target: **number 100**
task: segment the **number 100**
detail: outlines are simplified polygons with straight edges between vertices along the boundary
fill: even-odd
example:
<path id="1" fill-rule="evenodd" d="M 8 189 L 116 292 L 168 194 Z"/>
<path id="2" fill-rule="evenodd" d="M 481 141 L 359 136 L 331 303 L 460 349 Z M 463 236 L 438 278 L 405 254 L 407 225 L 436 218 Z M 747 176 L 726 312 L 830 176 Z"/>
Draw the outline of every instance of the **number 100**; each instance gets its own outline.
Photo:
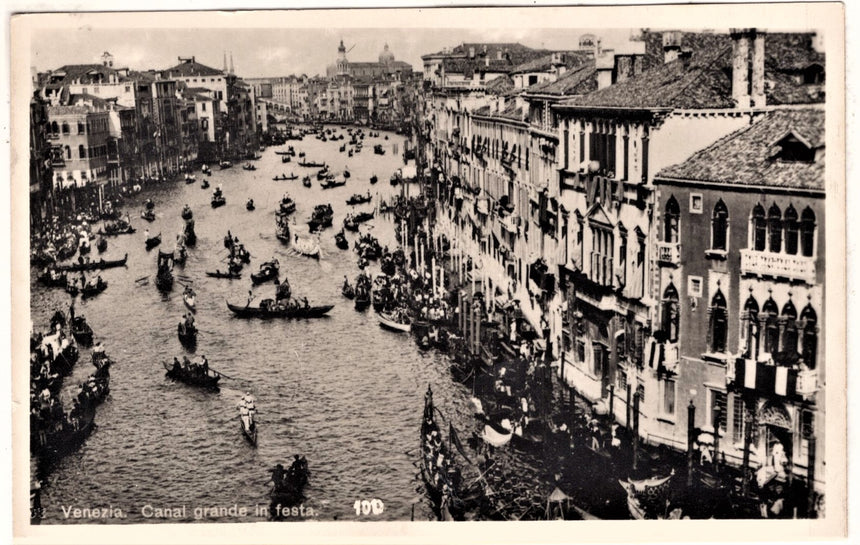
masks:
<path id="1" fill-rule="evenodd" d="M 384 509 L 384 504 L 382 500 L 378 499 L 374 499 L 370 500 L 356 500 L 354 504 L 356 515 L 379 515 L 383 513 Z"/>

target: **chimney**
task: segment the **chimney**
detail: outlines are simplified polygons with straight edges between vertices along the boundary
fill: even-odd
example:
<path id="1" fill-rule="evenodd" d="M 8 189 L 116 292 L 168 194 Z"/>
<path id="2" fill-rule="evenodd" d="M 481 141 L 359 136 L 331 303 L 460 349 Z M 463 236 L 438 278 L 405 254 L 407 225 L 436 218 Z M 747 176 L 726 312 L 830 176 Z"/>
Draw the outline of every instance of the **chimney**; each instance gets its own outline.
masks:
<path id="1" fill-rule="evenodd" d="M 681 31 L 667 31 L 663 33 L 664 63 L 672 62 L 678 58 L 681 48 L 682 35 Z"/>
<path id="2" fill-rule="evenodd" d="M 732 54 L 732 96 L 737 108 L 761 107 L 765 106 L 764 83 L 764 33 L 758 31 L 754 28 L 746 29 L 732 29 L 731 36 L 733 45 Z"/>
<path id="3" fill-rule="evenodd" d="M 765 91 L 765 76 L 764 72 L 765 58 L 765 32 L 761 31 L 757 31 L 753 39 L 752 75 L 751 88 L 751 99 L 755 107 L 764 107 L 766 104 Z"/>
<path id="4" fill-rule="evenodd" d="M 613 84 L 613 73 L 615 65 L 615 59 L 614 50 L 610 49 L 607 49 L 602 51 L 596 60 L 597 81 L 598 89 L 603 89 Z"/>

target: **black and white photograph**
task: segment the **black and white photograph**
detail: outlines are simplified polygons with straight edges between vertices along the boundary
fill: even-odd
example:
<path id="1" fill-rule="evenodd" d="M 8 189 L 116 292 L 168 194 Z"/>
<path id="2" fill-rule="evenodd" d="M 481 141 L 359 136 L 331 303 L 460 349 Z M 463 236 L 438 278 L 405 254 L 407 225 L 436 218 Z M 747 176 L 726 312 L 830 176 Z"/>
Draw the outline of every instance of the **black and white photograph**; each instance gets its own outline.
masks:
<path id="1" fill-rule="evenodd" d="M 76 528 L 113 527 L 124 536 L 158 527 L 230 532 L 244 541 L 259 527 L 288 543 L 287 527 L 305 540 L 364 535 L 342 523 L 476 522 L 482 525 L 431 525 L 476 533 L 491 520 L 496 533 L 524 522 L 544 521 L 534 543 L 633 520 L 738 522 L 834 538 L 846 532 L 845 205 L 844 22 L 841 4 L 777 5 L 370 9 L 12 14 L 12 345 L 15 536 L 61 536 Z M 408 537 L 410 525 L 382 525 L 385 535 Z"/>

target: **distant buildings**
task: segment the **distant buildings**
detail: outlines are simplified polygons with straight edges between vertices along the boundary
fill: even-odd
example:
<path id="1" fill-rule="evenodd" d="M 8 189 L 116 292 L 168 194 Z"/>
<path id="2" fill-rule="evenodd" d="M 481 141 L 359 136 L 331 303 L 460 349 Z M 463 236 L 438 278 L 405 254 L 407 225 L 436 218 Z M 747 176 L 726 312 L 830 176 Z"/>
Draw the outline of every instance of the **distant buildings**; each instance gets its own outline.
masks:
<path id="1" fill-rule="evenodd" d="M 34 115 L 41 120 L 40 111 L 46 116 L 41 126 L 49 146 L 50 176 L 41 176 L 40 189 L 33 192 L 47 205 L 55 201 L 61 192 L 73 207 L 76 196 L 100 203 L 104 188 L 145 178 L 158 178 L 177 172 L 198 160 L 210 162 L 223 158 L 243 157 L 257 148 L 257 127 L 252 89 L 232 72 L 220 71 L 196 62 L 196 58 L 181 59 L 179 64 L 168 69 L 137 72 L 114 67 L 114 58 L 106 51 L 100 64 L 67 65 L 35 76 Z"/>

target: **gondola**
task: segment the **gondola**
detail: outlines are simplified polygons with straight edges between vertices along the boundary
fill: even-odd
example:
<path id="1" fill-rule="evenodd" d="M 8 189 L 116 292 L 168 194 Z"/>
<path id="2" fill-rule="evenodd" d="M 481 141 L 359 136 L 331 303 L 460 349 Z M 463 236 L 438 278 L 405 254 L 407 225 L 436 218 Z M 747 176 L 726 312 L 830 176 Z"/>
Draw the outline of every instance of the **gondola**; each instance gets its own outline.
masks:
<path id="1" fill-rule="evenodd" d="M 425 404 L 420 432 L 421 459 L 420 466 L 421 474 L 427 489 L 435 514 L 439 520 L 465 520 L 466 506 L 460 496 L 461 479 L 451 478 L 452 473 L 458 473 L 453 454 L 449 447 L 450 439 L 447 445 L 436 421 L 436 411 L 433 404 L 432 391 L 429 386 L 425 396 Z M 452 425 L 449 435 L 453 437 L 454 433 Z M 444 471 L 444 466 L 454 471 Z M 445 464 L 440 467 L 440 460 Z"/>
<path id="2" fill-rule="evenodd" d="M 223 160 L 219 162 L 219 165 L 222 170 L 225 169 L 230 168 L 234 165 L 229 161 Z"/>
<path id="3" fill-rule="evenodd" d="M 107 260 L 101 259 L 97 261 L 92 261 L 81 263 L 75 263 L 63 265 L 58 265 L 56 268 L 57 271 L 68 271 L 75 272 L 105 269 L 124 266 L 126 265 L 128 254 L 125 254 L 124 258 L 117 260 Z"/>
<path id="4" fill-rule="evenodd" d="M 305 187 L 309 188 L 312 186 L 312 182 L 310 177 L 309 176 L 305 176 L 302 181 L 302 183 Z"/>
<path id="5" fill-rule="evenodd" d="M 327 180 L 319 185 L 323 189 L 330 189 L 346 185 L 346 180 L 339 181 L 333 180 Z"/>
<path id="6" fill-rule="evenodd" d="M 111 223 L 105 224 L 103 229 L 97 232 L 98 235 L 107 236 L 117 236 L 125 234 L 132 234 L 136 232 L 135 228 L 126 221 L 119 220 L 115 223 Z"/>
<path id="7" fill-rule="evenodd" d="M 243 415 L 240 412 L 239 418 L 240 424 L 240 428 L 244 436 L 252 445 L 256 446 L 257 442 L 257 426 L 253 414 Z"/>
<path id="8" fill-rule="evenodd" d="M 290 238 L 290 233 L 289 224 L 286 215 L 282 214 L 276 214 L 276 237 L 283 242 L 289 243 L 291 239 Z"/>
<path id="9" fill-rule="evenodd" d="M 217 208 L 226 204 L 226 200 L 225 197 L 221 196 L 214 196 L 211 200 L 211 207 L 213 208 Z"/>
<path id="10" fill-rule="evenodd" d="M 75 340 L 79 344 L 83 346 L 90 346 L 93 342 L 93 331 L 83 316 L 77 316 L 72 320 L 71 327 L 71 332 Z"/>
<path id="11" fill-rule="evenodd" d="M 193 213 L 191 209 L 188 205 L 185 205 L 181 213 L 181 215 L 182 219 L 187 220 L 192 219 L 193 215 Z"/>
<path id="12" fill-rule="evenodd" d="M 302 167 L 313 168 L 319 168 L 324 167 L 327 165 L 324 163 L 315 162 L 311 161 L 300 161 L 299 160 L 298 165 Z"/>
<path id="13" fill-rule="evenodd" d="M 173 287 L 174 279 L 172 273 L 169 269 L 165 268 L 158 271 L 156 275 L 155 283 L 158 290 L 164 292 L 170 291 Z"/>
<path id="14" fill-rule="evenodd" d="M 207 271 L 205 273 L 208 277 L 226 279 L 237 279 L 241 278 L 241 273 L 237 272 L 233 273 L 234 272 L 224 272 L 217 270 L 213 272 Z"/>
<path id="15" fill-rule="evenodd" d="M 365 195 L 357 194 L 352 195 L 346 202 L 346 204 L 351 205 L 357 205 L 367 203 L 371 201 L 372 197 L 369 192 Z"/>
<path id="16" fill-rule="evenodd" d="M 209 175 L 211 175 L 211 168 L 204 164 L 201 168 L 201 172 L 204 174 Z"/>
<path id="17" fill-rule="evenodd" d="M 196 181 L 196 177 L 192 175 L 186 175 L 185 178 L 185 183 L 187 184 L 191 184 L 195 182 Z"/>
<path id="18" fill-rule="evenodd" d="M 370 294 L 367 289 L 362 290 L 356 289 L 355 294 L 355 299 L 354 308 L 358 311 L 363 311 L 370 306 L 371 300 Z"/>
<path id="19" fill-rule="evenodd" d="M 255 166 L 251 164 L 244 164 L 242 168 L 247 171 L 256 171 L 256 166 Z"/>
<path id="20" fill-rule="evenodd" d="M 227 302 L 227 306 L 237 317 L 244 318 L 320 318 L 324 316 L 332 309 L 334 305 L 329 305 L 311 306 L 305 307 L 298 304 L 294 306 L 276 304 L 272 299 L 262 300 L 260 307 L 252 307 L 248 305 L 243 306 L 235 305 Z"/>
<path id="21" fill-rule="evenodd" d="M 372 185 L 377 183 L 378 181 L 378 177 L 375 175 L 373 175 L 370 179 L 370 184 Z"/>
<path id="22" fill-rule="evenodd" d="M 208 189 L 210 186 L 210 184 L 208 180 L 204 179 L 202 183 L 201 184 L 201 188 L 204 189 Z"/>
<path id="23" fill-rule="evenodd" d="M 88 282 L 80 290 L 81 295 L 84 299 L 96 296 L 105 290 L 108 286 L 107 282 L 99 278 L 92 284 Z"/>
<path id="24" fill-rule="evenodd" d="M 201 369 L 187 369 L 180 366 L 173 365 L 163 361 L 162 363 L 167 372 L 166 375 L 170 378 L 183 382 L 190 385 L 197 386 L 213 390 L 218 390 L 218 386 L 221 376 L 218 372 L 210 369 L 204 373 Z"/>
<path id="25" fill-rule="evenodd" d="M 343 230 L 342 230 L 336 234 L 335 237 L 336 246 L 342 250 L 346 250 L 349 248 L 349 244 L 346 238 Z"/>
<path id="26" fill-rule="evenodd" d="M 94 417 L 95 409 L 84 410 L 78 421 L 77 427 L 62 427 L 55 431 L 48 431 L 45 435 L 43 443 L 37 439 L 30 441 L 32 451 L 41 461 L 55 460 L 71 452 L 83 443 L 95 427 Z"/>
<path id="27" fill-rule="evenodd" d="M 187 324 L 184 322 L 178 322 L 177 331 L 179 340 L 182 345 L 188 347 L 192 347 L 196 345 L 197 337 L 197 328 L 192 324 Z"/>
<path id="28" fill-rule="evenodd" d="M 411 329 L 411 324 L 407 322 L 403 321 L 403 316 L 398 318 L 391 314 L 383 312 L 380 312 L 378 316 L 380 326 L 393 331 L 410 333 Z"/>
<path id="29" fill-rule="evenodd" d="M 279 264 L 277 260 L 273 260 L 261 264 L 258 273 L 252 273 L 251 276 L 252 284 L 257 285 L 272 280 L 277 281 L 279 270 Z"/>
<path id="30" fill-rule="evenodd" d="M 274 470 L 272 478 L 274 485 L 270 492 L 269 519 L 274 520 L 283 520 L 288 518 L 291 510 L 303 502 L 305 498 L 303 491 L 308 481 L 310 473 L 307 466 L 307 462 L 304 456 L 295 455 L 295 459 L 288 469 L 284 470 L 282 465 L 278 464 Z"/>
<path id="31" fill-rule="evenodd" d="M 185 246 L 192 246 L 196 245 L 197 238 L 196 233 L 194 228 L 195 224 L 194 220 L 186 220 L 186 223 L 184 232 Z"/>
<path id="32" fill-rule="evenodd" d="M 272 180 L 275 181 L 290 181 L 298 179 L 299 177 L 298 175 L 294 174 L 289 175 L 289 176 L 282 174 L 283 175 L 273 177 Z"/>
<path id="33" fill-rule="evenodd" d="M 383 148 L 381 144 L 376 144 L 374 147 L 374 153 L 378 155 L 383 155 L 385 154 L 385 150 Z"/>
<path id="34" fill-rule="evenodd" d="M 193 289 L 192 290 L 188 285 L 183 293 L 183 300 L 187 308 L 193 312 L 196 312 L 196 294 Z"/>
<path id="35" fill-rule="evenodd" d="M 290 196 L 286 195 L 281 199 L 279 206 L 279 210 L 280 214 L 287 215 L 293 213 L 296 209 L 296 204 L 294 200 Z"/>
<path id="36" fill-rule="evenodd" d="M 344 170 L 343 175 L 344 179 L 348 179 L 351 175 L 351 174 L 348 170 Z"/>
<path id="37" fill-rule="evenodd" d="M 161 244 L 161 232 L 157 236 L 150 237 L 145 240 L 145 246 L 148 251 L 155 247 Z"/>
<path id="38" fill-rule="evenodd" d="M 249 199 L 246 204 L 246 209 L 247 211 L 251 211 L 255 210 L 255 207 L 253 199 Z"/>
<path id="39" fill-rule="evenodd" d="M 292 154 L 290 152 L 289 150 L 285 151 L 277 151 L 276 149 L 275 154 L 283 156 L 287 156 Z"/>
<path id="40" fill-rule="evenodd" d="M 291 157 L 289 156 L 283 156 L 281 159 L 282 163 L 290 163 L 291 161 Z"/>
<path id="41" fill-rule="evenodd" d="M 152 209 L 148 209 L 141 212 L 141 218 L 149 222 L 153 222 L 156 218 L 156 216 L 153 210 Z"/>

